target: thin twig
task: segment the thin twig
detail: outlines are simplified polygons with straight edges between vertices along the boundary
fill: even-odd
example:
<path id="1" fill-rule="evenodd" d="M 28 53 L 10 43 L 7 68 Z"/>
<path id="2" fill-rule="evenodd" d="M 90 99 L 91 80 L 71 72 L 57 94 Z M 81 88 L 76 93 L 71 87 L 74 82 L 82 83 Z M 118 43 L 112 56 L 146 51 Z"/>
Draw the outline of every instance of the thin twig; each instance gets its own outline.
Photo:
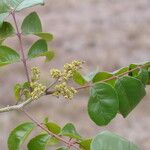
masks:
<path id="1" fill-rule="evenodd" d="M 22 61 L 24 66 L 25 72 L 27 79 L 28 82 L 30 82 L 30 79 L 28 70 L 27 63 L 24 51 L 23 46 L 22 40 L 22 36 L 19 30 L 19 29 L 16 19 L 15 15 L 15 11 L 14 11 L 12 12 L 11 13 L 11 14 L 13 18 L 15 25 L 17 34 L 16 34 L 18 38 L 20 47 L 20 49 L 22 57 Z"/>
<path id="2" fill-rule="evenodd" d="M 46 132 L 51 136 L 52 136 L 57 139 L 66 144 L 67 145 L 69 145 L 74 148 L 78 150 L 80 150 L 75 144 L 70 142 L 70 141 L 65 140 L 65 139 L 58 135 L 53 133 L 53 132 L 50 131 L 46 128 L 40 123 L 29 114 L 26 110 L 22 109 L 20 109 L 23 113 L 24 111 L 24 113 L 31 121 L 32 119 L 32 123 L 33 122 L 39 127 Z"/>

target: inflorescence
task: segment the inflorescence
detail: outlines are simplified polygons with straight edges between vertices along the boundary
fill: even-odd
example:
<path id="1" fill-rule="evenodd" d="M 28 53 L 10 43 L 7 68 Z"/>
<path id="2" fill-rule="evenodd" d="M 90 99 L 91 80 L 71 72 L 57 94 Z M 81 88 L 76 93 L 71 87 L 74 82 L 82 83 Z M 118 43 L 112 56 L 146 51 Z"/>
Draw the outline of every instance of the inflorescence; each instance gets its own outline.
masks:
<path id="1" fill-rule="evenodd" d="M 32 90 L 31 94 L 31 98 L 34 100 L 38 99 L 39 98 L 45 93 L 46 87 L 47 86 L 45 86 L 40 83 L 39 84 L 40 76 L 40 72 L 39 68 L 35 67 L 33 69 L 32 67 L 31 74 L 31 81 L 30 85 Z"/>
<path id="2" fill-rule="evenodd" d="M 75 93 L 76 94 L 77 92 L 74 87 L 69 86 L 67 83 L 67 81 L 73 77 L 74 73 L 80 69 L 81 69 L 81 67 L 83 63 L 84 62 L 78 61 L 73 61 L 73 62 L 69 64 L 70 63 L 68 63 L 64 65 L 64 69 L 63 71 L 56 69 L 54 69 L 50 70 L 50 76 L 54 79 L 58 80 L 59 83 L 58 84 L 54 86 L 54 91 L 53 96 L 59 97 L 62 96 L 67 99 L 72 99 Z"/>
<path id="3" fill-rule="evenodd" d="M 68 85 L 68 80 L 72 79 L 75 72 L 82 68 L 81 67 L 83 63 L 84 62 L 78 61 L 73 61 L 72 63 L 68 63 L 64 65 L 64 69 L 62 71 L 58 69 L 51 69 L 50 72 L 50 77 L 56 80 L 57 81 L 56 84 L 53 85 L 53 89 L 54 91 L 52 95 L 58 97 L 62 96 L 66 99 L 72 99 L 73 97 L 77 92 L 74 87 Z M 46 86 L 40 83 L 40 69 L 37 67 L 33 67 L 31 70 L 31 81 L 30 85 L 31 89 L 31 93 L 30 94 L 32 99 L 35 100 L 41 97 L 46 91 Z"/>

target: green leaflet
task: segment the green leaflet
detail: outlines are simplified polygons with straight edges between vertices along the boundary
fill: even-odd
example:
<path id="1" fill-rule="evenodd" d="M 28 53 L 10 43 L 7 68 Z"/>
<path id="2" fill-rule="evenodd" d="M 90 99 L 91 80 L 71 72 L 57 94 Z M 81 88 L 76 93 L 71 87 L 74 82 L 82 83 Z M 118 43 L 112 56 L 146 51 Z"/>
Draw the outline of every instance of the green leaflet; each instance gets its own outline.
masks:
<path id="1" fill-rule="evenodd" d="M 92 140 L 91 146 L 91 150 L 139 150 L 136 145 L 135 145 L 129 141 L 115 134 L 108 131 L 104 131 L 100 133 Z"/>
<path id="2" fill-rule="evenodd" d="M 0 44 L 7 38 L 15 34 L 15 31 L 12 25 L 8 22 L 3 22 L 2 26 L 0 28 Z"/>
<path id="3" fill-rule="evenodd" d="M 142 99 L 146 94 L 145 88 L 141 81 L 135 78 L 127 76 L 125 76 L 120 78 L 116 81 L 115 88 L 118 94 L 119 102 L 119 110 L 121 114 L 125 117 L 129 114 Z"/>
<path id="4" fill-rule="evenodd" d="M 52 51 L 48 51 L 48 46 L 46 41 L 42 39 L 41 39 L 37 41 L 31 46 L 31 48 L 29 50 L 28 55 L 29 60 L 30 59 L 38 57 L 45 56 L 46 57 L 46 61 L 50 61 L 54 56 L 54 52 Z"/>
<path id="5" fill-rule="evenodd" d="M 21 27 L 23 35 L 24 34 L 33 34 L 36 33 L 34 34 L 41 32 L 42 32 L 42 25 L 39 17 L 36 12 L 33 12 L 29 14 L 24 20 Z"/>
<path id="6" fill-rule="evenodd" d="M 106 72 L 100 72 L 98 73 L 94 76 L 94 77 L 92 81 L 93 81 L 93 83 L 99 82 L 110 78 L 113 77 L 113 74 Z M 115 80 L 117 79 L 111 79 L 113 80 L 105 81 L 108 83 L 112 85 L 113 87 L 115 83 Z"/>
<path id="7" fill-rule="evenodd" d="M 81 139 L 81 137 L 77 132 L 73 124 L 71 123 L 67 123 L 62 129 L 59 135 L 66 136 L 71 137 L 69 138 Z"/>
<path id="8" fill-rule="evenodd" d="M 16 127 L 10 134 L 8 140 L 8 149 L 11 150 L 20 150 L 20 147 L 26 139 L 33 129 L 34 128 L 34 124 L 29 122 L 25 123 L 24 123 Z"/>
<path id="9" fill-rule="evenodd" d="M 90 117 L 96 124 L 100 126 L 107 125 L 116 115 L 118 111 L 119 107 L 119 103 L 117 95 L 114 88 L 110 85 L 106 83 L 98 83 L 91 89 L 91 93 L 88 104 L 88 112 Z"/>
<path id="10" fill-rule="evenodd" d="M 49 129 L 48 130 L 55 134 L 59 134 L 61 130 L 61 127 L 55 123 L 53 122 L 47 122 L 46 124 L 45 122 L 45 126 Z"/>
<path id="11" fill-rule="evenodd" d="M 48 140 L 49 142 L 50 136 L 47 134 L 41 134 L 39 135 L 38 135 L 30 140 L 27 146 L 28 148 L 28 150 L 45 150 Z"/>
<path id="12" fill-rule="evenodd" d="M 14 10 L 19 11 L 26 8 L 34 6 L 40 4 L 44 4 L 44 1 L 42 0 L 29 0 L 31 1 L 27 0 L 1 0 L 0 3 L 0 14 L 4 13 L 8 13 L 9 12 L 13 9 Z"/>
<path id="13" fill-rule="evenodd" d="M 0 66 L 8 65 L 9 64 L 20 61 L 20 57 L 18 53 L 14 50 L 6 46 L 0 46 Z"/>

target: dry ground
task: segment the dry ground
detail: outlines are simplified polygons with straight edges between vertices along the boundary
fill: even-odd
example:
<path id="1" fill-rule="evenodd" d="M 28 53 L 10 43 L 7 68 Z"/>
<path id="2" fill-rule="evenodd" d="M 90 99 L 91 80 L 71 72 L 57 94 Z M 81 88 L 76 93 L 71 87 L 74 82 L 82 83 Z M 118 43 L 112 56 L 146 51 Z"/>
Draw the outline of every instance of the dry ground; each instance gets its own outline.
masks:
<path id="1" fill-rule="evenodd" d="M 55 40 L 50 45 L 51 48 L 55 49 L 56 53 L 56 58 L 51 62 L 47 64 L 44 64 L 42 59 L 29 62 L 29 66 L 36 66 L 38 63 L 41 68 L 43 75 L 43 82 L 47 79 L 49 69 L 53 67 L 62 67 L 63 63 L 71 61 L 73 59 L 78 59 L 85 60 L 85 68 L 82 72 L 94 71 L 97 67 L 102 70 L 112 71 L 133 62 L 141 62 L 150 60 L 150 0 L 87 0 L 83 1 L 77 0 L 47 0 L 45 7 L 38 7 L 26 10 L 19 14 L 17 19 L 21 22 L 25 15 L 34 10 L 38 11 L 43 23 L 44 31 L 52 32 L 55 36 Z M 81 92 L 73 101 L 69 102 L 62 99 L 58 100 L 50 96 L 44 98 L 39 103 L 37 102 L 28 108 L 32 115 L 36 117 L 38 120 L 42 120 L 44 116 L 49 116 L 50 120 L 55 121 L 62 125 L 63 125 L 67 122 L 74 122 L 78 130 L 85 136 L 93 136 L 99 131 L 108 129 L 125 137 L 138 144 L 141 150 L 150 150 L 150 95 L 150 88 L 147 88 L 148 95 L 143 100 L 137 108 L 125 119 L 118 115 L 107 127 L 97 127 L 88 117 L 86 109 L 88 98 L 87 92 L 85 91 Z M 12 91 L 13 85 L 17 82 L 22 82 L 26 79 L 23 74 L 22 64 L 18 64 L 17 66 L 13 65 L 0 70 L 0 101 L 2 105 L 14 104 L 14 98 L 12 98 Z M 11 129 L 18 123 L 22 121 L 28 120 L 22 113 L 14 112 L 9 113 L 0 114 L 0 150 L 7 150 L 6 144 L 6 140 Z M 24 39 L 24 45 L 27 49 L 31 45 L 33 38 L 29 37 Z M 9 44 L 18 49 L 18 43 L 9 39 Z"/>

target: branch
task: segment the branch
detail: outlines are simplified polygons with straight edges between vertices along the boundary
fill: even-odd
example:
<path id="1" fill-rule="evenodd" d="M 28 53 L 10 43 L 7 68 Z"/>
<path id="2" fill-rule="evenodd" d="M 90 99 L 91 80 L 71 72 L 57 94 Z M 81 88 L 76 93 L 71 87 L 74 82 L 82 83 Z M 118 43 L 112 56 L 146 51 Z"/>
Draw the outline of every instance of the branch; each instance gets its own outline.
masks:
<path id="1" fill-rule="evenodd" d="M 119 76 L 113 76 L 107 79 L 102 80 L 102 81 L 97 82 L 97 83 L 101 83 L 106 82 L 111 80 L 116 79 L 125 75 L 138 69 L 140 69 L 144 67 L 150 67 L 150 64 L 146 64 L 148 65 L 142 65 L 135 68 L 127 71 L 118 75 Z M 80 90 L 87 88 L 93 87 L 95 84 L 95 83 L 88 85 L 77 88 L 76 89 L 77 91 Z"/>
<path id="2" fill-rule="evenodd" d="M 11 14 L 13 18 L 15 25 L 17 34 L 16 34 L 18 38 L 20 47 L 20 49 L 22 57 L 22 61 L 24 66 L 25 72 L 27 79 L 28 82 L 30 82 L 30 79 L 28 70 L 27 63 L 24 51 L 22 41 L 22 36 L 19 30 L 19 29 L 16 19 L 15 15 L 15 11 L 11 12 Z"/>
<path id="3" fill-rule="evenodd" d="M 5 107 L 0 109 L 0 113 L 7 112 L 20 109 L 33 102 L 35 100 L 32 100 L 31 98 L 22 103 L 17 105 L 9 106 Z M 103 80 L 99 82 L 96 83 L 101 83 L 105 82 L 118 78 L 127 74 L 136 70 L 140 68 L 147 67 L 145 66 L 149 67 L 150 65 L 150 64 L 146 65 L 139 66 L 135 68 L 120 74 L 121 75 L 111 77 L 107 79 Z M 77 91 L 78 89 L 78 91 L 83 89 L 92 87 L 96 84 L 90 84 L 92 85 L 88 85 L 76 88 Z M 47 95 L 51 95 L 56 91 L 46 91 L 44 95 L 41 96 Z"/>
<path id="4" fill-rule="evenodd" d="M 5 107 L 0 109 L 0 113 L 7 112 L 15 110 L 18 110 L 24 107 L 32 102 L 33 100 L 31 98 L 22 103 L 17 105 L 9 106 Z"/>
<path id="5" fill-rule="evenodd" d="M 74 144 L 78 144 L 70 141 L 71 140 L 68 141 L 63 138 L 60 136 L 56 134 L 55 134 L 47 129 L 48 128 L 43 127 L 41 123 L 40 123 L 35 119 L 26 111 L 23 109 L 19 109 L 23 112 L 24 112 L 24 113 L 31 121 L 32 119 L 32 123 L 33 122 L 39 127 L 43 130 L 47 132 L 50 136 L 52 136 L 57 139 L 61 141 L 67 145 L 68 146 L 73 147 L 78 150 L 81 150 Z"/>

